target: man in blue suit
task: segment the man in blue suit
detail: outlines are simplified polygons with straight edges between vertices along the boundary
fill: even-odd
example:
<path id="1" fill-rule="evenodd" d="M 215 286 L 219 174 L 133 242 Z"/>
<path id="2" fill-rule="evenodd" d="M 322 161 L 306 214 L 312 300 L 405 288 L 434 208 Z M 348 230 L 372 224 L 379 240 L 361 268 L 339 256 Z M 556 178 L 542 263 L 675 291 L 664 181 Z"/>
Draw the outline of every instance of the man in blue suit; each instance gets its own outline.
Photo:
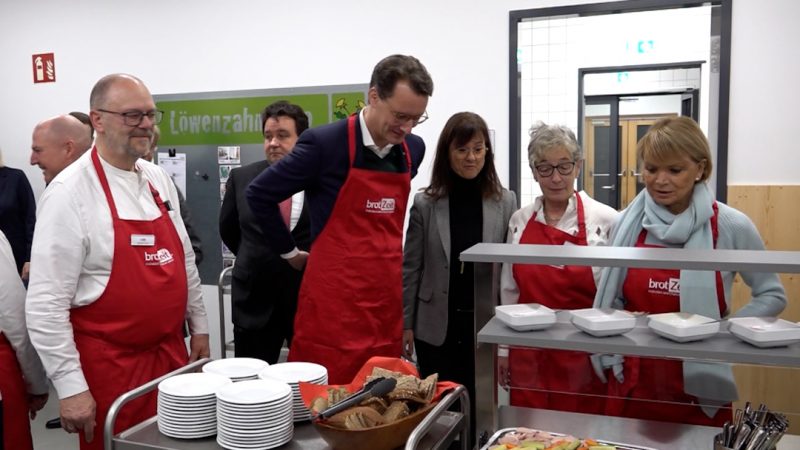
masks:
<path id="1" fill-rule="evenodd" d="M 269 246 L 256 218 L 251 211 L 245 197 L 246 188 L 254 178 L 272 164 L 276 163 L 292 150 L 299 136 L 309 125 L 308 118 L 302 108 L 284 101 L 279 101 L 267 106 L 262 113 L 262 126 L 266 159 L 231 170 L 227 181 L 225 194 L 220 211 L 219 227 L 222 240 L 237 257 L 232 273 L 232 316 L 234 327 L 235 356 L 240 357 L 253 357 L 265 360 L 271 364 L 278 362 L 284 339 L 291 345 L 293 330 L 293 325 L 302 273 L 294 269 Z M 287 199 L 282 208 L 292 236 L 300 248 L 308 250 L 310 246 L 309 219 L 302 192 Z"/>
<path id="2" fill-rule="evenodd" d="M 404 219 L 411 181 L 424 155 L 425 146 L 421 138 L 410 132 L 427 118 L 426 107 L 433 90 L 433 83 L 425 67 L 413 56 L 393 55 L 380 61 L 373 70 L 368 93 L 368 106 L 345 120 L 305 131 L 290 154 L 255 178 L 248 189 L 247 198 L 270 246 L 297 270 L 305 267 L 289 360 L 315 362 L 326 366 L 331 384 L 349 383 L 362 364 L 372 356 L 400 356 L 402 331 L 402 242 Z M 279 213 L 278 203 L 301 190 L 305 191 L 311 218 L 311 236 L 314 243 L 310 252 L 298 250 Z"/>

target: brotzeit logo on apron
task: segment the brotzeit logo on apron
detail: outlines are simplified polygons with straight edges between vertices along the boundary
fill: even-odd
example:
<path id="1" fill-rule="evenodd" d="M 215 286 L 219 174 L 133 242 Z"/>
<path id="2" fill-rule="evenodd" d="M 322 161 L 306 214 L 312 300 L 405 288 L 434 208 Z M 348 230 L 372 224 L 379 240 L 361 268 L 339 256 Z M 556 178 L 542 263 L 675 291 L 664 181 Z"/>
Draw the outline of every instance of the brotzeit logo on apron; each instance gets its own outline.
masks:
<path id="1" fill-rule="evenodd" d="M 664 281 L 656 280 L 650 278 L 648 284 L 648 292 L 663 295 L 680 296 L 680 278 L 670 278 Z"/>
<path id="2" fill-rule="evenodd" d="M 154 265 L 165 265 L 173 262 L 174 258 L 170 251 L 162 247 L 157 252 L 153 253 L 144 252 L 144 257 L 145 265 L 151 266 Z"/>
<path id="3" fill-rule="evenodd" d="M 365 211 L 369 213 L 374 213 L 389 214 L 395 212 L 396 203 L 395 199 L 391 198 L 383 198 L 378 200 L 374 201 L 367 199 Z"/>

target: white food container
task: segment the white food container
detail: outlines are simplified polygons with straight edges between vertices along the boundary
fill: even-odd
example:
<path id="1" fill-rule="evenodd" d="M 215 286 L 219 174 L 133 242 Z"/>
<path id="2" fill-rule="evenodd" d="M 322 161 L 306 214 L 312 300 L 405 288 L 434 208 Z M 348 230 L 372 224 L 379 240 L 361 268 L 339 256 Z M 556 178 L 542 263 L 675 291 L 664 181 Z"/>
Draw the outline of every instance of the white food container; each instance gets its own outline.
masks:
<path id="1" fill-rule="evenodd" d="M 762 317 L 742 317 L 729 319 L 730 325 L 729 331 L 742 340 L 755 346 L 764 348 L 768 347 L 785 346 L 800 341 L 800 325 L 782 319 Z"/>
<path id="2" fill-rule="evenodd" d="M 699 340 L 712 336 L 718 333 L 720 328 L 720 322 L 716 319 L 696 314 L 681 312 L 655 314 L 648 316 L 649 320 L 648 326 L 657 334 L 661 336 L 677 342 L 687 342 Z"/>
<path id="3" fill-rule="evenodd" d="M 556 316 L 554 311 L 546 306 L 535 303 L 528 304 L 516 304 L 497 306 L 495 308 L 495 313 L 497 318 L 512 329 L 519 331 L 525 331 L 540 330 L 548 328 L 556 322 Z"/>
<path id="4" fill-rule="evenodd" d="M 601 337 L 617 335 L 625 333 L 633 329 L 636 324 L 636 320 L 635 316 L 624 310 L 592 308 L 571 311 L 572 317 L 572 323 L 579 329 L 589 334 L 597 337 Z"/>

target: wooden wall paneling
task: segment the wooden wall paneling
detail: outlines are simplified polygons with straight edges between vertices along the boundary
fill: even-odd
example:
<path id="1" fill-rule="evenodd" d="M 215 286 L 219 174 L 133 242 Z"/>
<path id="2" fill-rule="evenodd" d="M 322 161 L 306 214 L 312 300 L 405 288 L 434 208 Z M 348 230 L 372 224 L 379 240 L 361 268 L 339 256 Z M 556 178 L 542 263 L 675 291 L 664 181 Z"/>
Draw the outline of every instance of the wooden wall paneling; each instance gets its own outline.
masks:
<path id="1" fill-rule="evenodd" d="M 728 186 L 729 205 L 747 214 L 757 227 L 768 250 L 796 251 L 800 249 L 800 186 Z M 742 408 L 744 402 L 749 400 L 755 404 L 764 403 L 773 410 L 782 411 L 790 415 L 791 433 L 800 435 L 800 369 L 736 365 L 734 371 L 741 400 L 734 405 Z M 788 300 L 787 307 L 780 317 L 795 322 L 800 321 L 800 274 L 781 274 L 781 279 L 785 287 Z M 750 298 L 750 290 L 737 275 L 733 291 L 733 311 L 741 308 Z"/>

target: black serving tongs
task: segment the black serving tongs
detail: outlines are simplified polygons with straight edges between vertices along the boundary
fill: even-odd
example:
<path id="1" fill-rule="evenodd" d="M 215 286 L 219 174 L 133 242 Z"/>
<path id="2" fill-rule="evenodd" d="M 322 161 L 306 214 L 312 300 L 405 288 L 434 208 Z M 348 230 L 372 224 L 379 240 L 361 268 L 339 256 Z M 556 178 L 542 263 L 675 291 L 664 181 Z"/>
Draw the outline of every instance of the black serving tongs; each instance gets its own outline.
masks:
<path id="1" fill-rule="evenodd" d="M 312 419 L 315 420 L 328 418 L 350 407 L 357 405 L 362 401 L 370 397 L 379 397 L 387 394 L 395 388 L 397 380 L 393 378 L 379 377 L 368 382 L 358 391 L 351 396 L 336 404 L 322 411 Z"/>

